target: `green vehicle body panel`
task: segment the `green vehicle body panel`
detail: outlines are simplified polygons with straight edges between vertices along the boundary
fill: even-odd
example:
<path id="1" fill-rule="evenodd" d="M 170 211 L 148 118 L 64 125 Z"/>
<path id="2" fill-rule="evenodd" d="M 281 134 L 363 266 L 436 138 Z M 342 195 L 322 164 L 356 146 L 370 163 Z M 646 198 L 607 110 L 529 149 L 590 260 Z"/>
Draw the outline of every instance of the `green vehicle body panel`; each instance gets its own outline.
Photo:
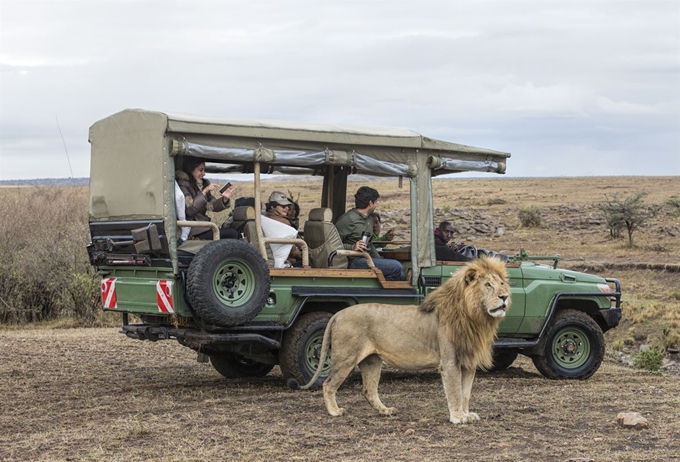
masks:
<path id="1" fill-rule="evenodd" d="M 548 310 L 555 295 L 562 292 L 600 292 L 595 284 L 604 284 L 605 280 L 598 276 L 554 268 L 524 261 L 520 266 L 508 266 L 507 270 L 511 286 L 512 304 L 499 328 L 499 336 L 510 336 L 529 337 L 538 335 L 550 314 Z M 143 268 L 130 269 L 110 268 L 101 268 L 101 273 L 108 278 L 116 278 L 117 307 L 109 310 L 139 314 L 168 314 L 159 310 L 157 302 L 157 285 L 159 281 L 178 281 L 172 285 L 173 314 L 184 317 L 192 317 L 191 313 L 185 302 L 181 280 L 167 269 Z M 270 299 L 253 321 L 258 322 L 271 322 L 283 325 L 291 325 L 304 300 L 292 294 L 292 287 L 327 288 L 380 289 L 377 280 L 364 278 L 312 277 L 275 276 L 271 278 Z M 310 296 L 305 302 L 310 303 L 332 303 L 348 306 L 360 303 L 418 304 L 421 298 L 416 295 L 412 297 L 388 298 L 377 296 L 347 297 Z M 424 277 L 439 277 L 442 285 L 463 265 L 442 265 L 423 269 L 421 273 Z M 601 309 L 607 309 L 611 305 L 606 297 L 581 295 L 577 297 L 564 297 L 561 302 L 568 305 L 570 300 Z M 425 296 L 436 287 L 429 287 L 419 291 L 419 295 Z"/>

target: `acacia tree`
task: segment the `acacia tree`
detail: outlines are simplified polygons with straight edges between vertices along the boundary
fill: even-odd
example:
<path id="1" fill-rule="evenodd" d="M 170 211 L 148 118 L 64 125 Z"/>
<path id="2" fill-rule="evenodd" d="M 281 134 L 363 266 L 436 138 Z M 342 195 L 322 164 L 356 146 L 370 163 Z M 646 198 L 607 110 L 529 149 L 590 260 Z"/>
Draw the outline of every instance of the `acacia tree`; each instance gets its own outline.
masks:
<path id="1" fill-rule="evenodd" d="M 611 199 L 605 195 L 606 202 L 599 206 L 605 215 L 607 224 L 613 237 L 618 237 L 624 228 L 627 232 L 628 239 L 627 243 L 628 247 L 633 247 L 634 243 L 633 238 L 633 233 L 639 228 L 645 226 L 647 219 L 655 215 L 659 211 L 659 206 L 645 206 L 642 202 L 642 198 L 648 194 L 645 192 L 638 192 L 631 196 L 620 198 L 615 194 Z"/>

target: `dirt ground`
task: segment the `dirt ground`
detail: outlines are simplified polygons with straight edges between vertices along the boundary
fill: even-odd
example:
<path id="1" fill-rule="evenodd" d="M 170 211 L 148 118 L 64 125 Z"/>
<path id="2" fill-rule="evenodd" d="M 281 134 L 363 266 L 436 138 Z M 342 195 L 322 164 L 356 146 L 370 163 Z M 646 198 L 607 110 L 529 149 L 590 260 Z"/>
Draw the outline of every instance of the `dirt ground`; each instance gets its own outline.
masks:
<path id="1" fill-rule="evenodd" d="M 285 387 L 277 368 L 263 379 L 226 380 L 207 364 L 197 363 L 193 352 L 172 341 L 153 343 L 127 339 L 115 329 L 25 329 L 0 331 L 3 360 L 0 373 L 0 460 L 216 460 L 255 461 L 324 460 L 351 461 L 384 460 L 569 461 L 680 461 L 680 382 L 677 376 L 640 372 L 608 359 L 597 373 L 588 381 L 551 381 L 540 376 L 529 360 L 522 358 L 506 372 L 478 374 L 473 390 L 471 407 L 482 419 L 474 424 L 456 426 L 448 423 L 443 389 L 437 372 L 417 374 L 385 371 L 380 388 L 384 403 L 398 407 L 399 413 L 391 417 L 379 416 L 361 397 L 359 375 L 352 376 L 338 392 L 339 404 L 347 409 L 347 416 L 333 418 L 326 414 L 320 392 L 291 391 Z M 637 411 L 650 421 L 647 429 L 638 430 L 621 428 L 616 421 L 618 412 Z"/>
<path id="2" fill-rule="evenodd" d="M 672 343 L 680 327 L 680 216 L 667 207 L 636 234 L 636 247 L 630 248 L 621 240 L 610 239 L 597 205 L 608 195 L 646 190 L 649 205 L 680 197 L 677 178 L 601 178 L 522 179 L 434 181 L 436 220 L 451 219 L 460 233 L 455 238 L 513 255 L 523 246 L 532 255 L 563 255 L 559 266 L 620 278 L 623 290 L 623 319 L 620 326 L 607 333 L 607 358 L 596 374 L 586 381 L 551 381 L 542 377 L 527 358 L 520 357 L 507 372 L 477 374 L 470 407 L 482 417 L 478 423 L 458 426 L 449 423 L 440 377 L 435 371 L 417 374 L 385 370 L 379 391 L 386 405 L 398 407 L 399 414 L 390 417 L 380 416 L 363 400 L 358 374 L 350 378 L 338 392 L 338 403 L 347 410 L 346 416 L 334 418 L 327 415 L 320 392 L 288 390 L 277 367 L 263 379 L 226 380 L 208 364 L 197 363 L 195 353 L 173 341 L 139 342 L 117 333 L 118 328 L 70 329 L 0 327 L 0 397 L 0 461 L 132 460 L 195 461 L 212 460 L 245 461 L 422 461 L 680 461 L 680 374 L 678 353 L 669 358 L 677 365 L 656 375 L 622 365 L 621 355 L 631 357 L 643 343 Z M 397 226 L 397 233 L 407 233 L 407 189 L 399 189 L 395 181 L 375 183 L 381 193 L 385 227 Z M 317 205 L 319 183 L 276 185 L 281 191 L 301 192 L 302 213 Z M 544 222 L 542 228 L 522 229 L 517 218 L 518 208 L 530 205 L 542 206 Z M 650 422 L 644 430 L 624 429 L 615 422 L 618 413 L 637 411 Z"/>

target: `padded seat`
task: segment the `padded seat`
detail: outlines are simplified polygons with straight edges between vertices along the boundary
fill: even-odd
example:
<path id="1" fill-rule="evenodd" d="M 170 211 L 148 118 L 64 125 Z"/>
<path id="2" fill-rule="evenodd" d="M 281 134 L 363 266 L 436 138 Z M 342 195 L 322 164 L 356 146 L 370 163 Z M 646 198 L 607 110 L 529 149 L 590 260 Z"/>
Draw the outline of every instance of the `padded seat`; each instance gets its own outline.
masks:
<path id="1" fill-rule="evenodd" d="M 333 214 L 331 208 L 315 208 L 310 210 L 307 221 L 304 226 L 304 238 L 309 247 L 309 257 L 311 266 L 318 268 L 329 268 L 328 259 L 332 252 L 344 249 L 342 241 L 336 228 L 332 221 Z M 337 254 L 333 260 L 333 268 L 347 268 L 348 264 L 348 260 L 346 256 Z"/>
<path id="2" fill-rule="evenodd" d="M 235 207 L 232 212 L 233 220 L 229 226 L 234 229 L 239 233 L 239 237 L 243 238 L 257 249 L 259 249 L 259 238 L 256 227 L 255 220 L 255 208 L 248 206 L 243 206 L 239 207 Z M 267 244 L 264 245 L 267 253 L 267 262 L 270 267 L 274 267 L 274 258 L 271 247 Z"/>

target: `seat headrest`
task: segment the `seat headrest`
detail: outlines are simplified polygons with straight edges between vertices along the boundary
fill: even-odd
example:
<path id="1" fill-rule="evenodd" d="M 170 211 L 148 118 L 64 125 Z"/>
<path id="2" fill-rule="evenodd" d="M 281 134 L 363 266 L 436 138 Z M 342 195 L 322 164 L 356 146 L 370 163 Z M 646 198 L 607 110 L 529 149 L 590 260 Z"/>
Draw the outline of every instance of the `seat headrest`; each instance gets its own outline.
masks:
<path id="1" fill-rule="evenodd" d="M 319 207 L 321 208 L 316 208 L 309 210 L 308 221 L 315 221 L 326 222 L 330 223 L 332 220 L 333 214 L 330 208 Z"/>
<path id="2" fill-rule="evenodd" d="M 255 211 L 253 207 L 247 206 L 238 207 L 234 208 L 233 213 L 233 220 L 238 222 L 251 220 L 255 220 Z"/>

